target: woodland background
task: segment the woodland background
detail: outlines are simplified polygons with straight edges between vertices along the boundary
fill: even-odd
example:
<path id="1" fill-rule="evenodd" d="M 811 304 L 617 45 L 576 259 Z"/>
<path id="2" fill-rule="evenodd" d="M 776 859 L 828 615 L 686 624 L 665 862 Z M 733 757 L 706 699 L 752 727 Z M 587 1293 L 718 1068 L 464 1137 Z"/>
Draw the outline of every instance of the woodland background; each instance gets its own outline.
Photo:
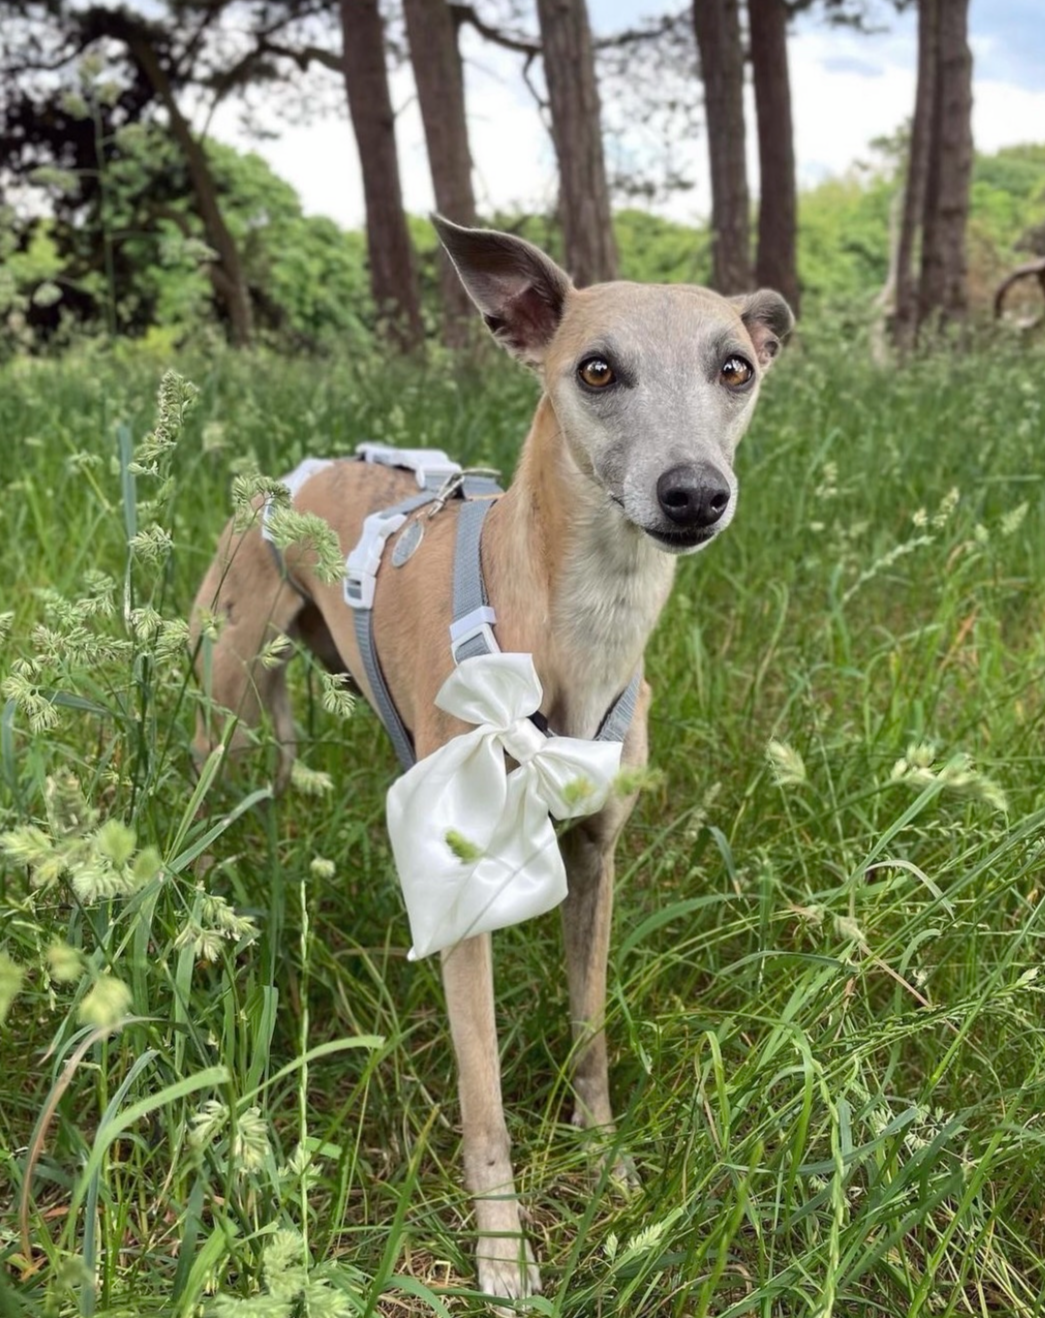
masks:
<path id="1" fill-rule="evenodd" d="M 0 350 L 55 349 L 79 334 L 126 335 L 174 347 L 205 331 L 304 351 L 367 343 L 375 332 L 407 351 L 434 334 L 456 347 L 471 335 L 472 314 L 424 219 L 403 213 L 388 71 L 410 62 L 424 124 L 436 205 L 459 223 L 477 222 L 459 43 L 464 27 L 517 56 L 554 144 L 560 175 L 559 202 L 549 213 L 486 215 L 482 221 L 523 232 L 558 255 L 580 284 L 613 277 L 704 282 L 728 292 L 760 283 L 777 286 L 814 324 L 827 309 L 909 347 L 924 320 L 951 322 L 988 310 L 999 282 L 1013 267 L 1045 256 L 1044 144 L 1033 142 L 983 158 L 972 151 L 968 3 L 928 1 L 920 6 L 918 90 L 910 124 L 871 144 L 847 174 L 796 196 L 787 51 L 788 24 L 796 18 L 869 30 L 890 24 L 911 0 L 702 0 L 593 42 L 584 5 L 496 0 L 481 5 L 415 0 L 380 11 L 375 0 L 172 0 L 143 8 L 6 1 L 0 43 Z M 342 232 L 332 221 L 303 214 L 299 199 L 258 157 L 210 140 L 205 131 L 218 107 L 234 102 L 260 122 L 260 106 L 295 123 L 326 111 L 339 95 L 346 100 L 365 187 L 366 231 Z M 693 186 L 671 148 L 682 137 L 704 139 L 710 163 L 709 225 L 692 228 L 657 217 L 657 202 Z M 647 149 L 613 152 L 618 168 L 607 175 L 599 99 L 611 103 L 610 132 L 641 120 Z M 753 199 L 746 175 L 745 136 L 757 138 L 762 194 Z M 744 80 L 754 86 L 755 122 L 744 124 Z M 1037 294 L 1033 284 L 1020 283 L 1011 306 Z"/>

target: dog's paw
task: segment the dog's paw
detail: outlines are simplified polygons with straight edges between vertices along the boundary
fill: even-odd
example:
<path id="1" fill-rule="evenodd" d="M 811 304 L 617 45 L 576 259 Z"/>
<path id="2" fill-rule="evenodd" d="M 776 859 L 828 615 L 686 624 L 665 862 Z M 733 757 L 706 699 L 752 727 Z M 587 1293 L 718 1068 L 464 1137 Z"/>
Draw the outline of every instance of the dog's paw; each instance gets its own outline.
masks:
<path id="1" fill-rule="evenodd" d="M 609 1183 L 616 1191 L 625 1197 L 629 1198 L 636 1194 L 641 1188 L 641 1179 L 632 1158 L 627 1154 L 618 1154 L 614 1159 L 609 1171 Z"/>
<path id="2" fill-rule="evenodd" d="M 608 1147 L 614 1142 L 615 1130 L 612 1121 L 600 1126 L 593 1123 L 584 1108 L 579 1104 L 571 1119 L 573 1127 L 586 1132 L 591 1140 L 592 1173 L 597 1183 L 605 1176 L 611 1188 L 625 1197 L 630 1197 L 641 1188 L 641 1180 L 632 1158 L 627 1153 Z"/>
<path id="3" fill-rule="evenodd" d="M 509 1299 L 523 1299 L 541 1292 L 540 1275 L 529 1243 L 518 1237 L 487 1237 L 481 1241 L 477 1258 L 479 1289 L 488 1296 Z M 493 1306 L 491 1312 L 504 1318 L 519 1311 L 514 1308 Z"/>

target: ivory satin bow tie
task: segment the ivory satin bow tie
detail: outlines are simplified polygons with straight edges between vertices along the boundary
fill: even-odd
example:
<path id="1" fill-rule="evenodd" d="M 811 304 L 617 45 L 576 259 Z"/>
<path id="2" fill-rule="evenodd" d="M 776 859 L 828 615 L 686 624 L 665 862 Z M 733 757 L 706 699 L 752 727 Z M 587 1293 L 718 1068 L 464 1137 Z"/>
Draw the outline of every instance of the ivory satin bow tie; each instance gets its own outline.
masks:
<path id="1" fill-rule="evenodd" d="M 620 767 L 622 744 L 544 735 L 527 717 L 539 708 L 543 692 L 530 654 L 495 653 L 463 660 L 442 686 L 435 700 L 438 707 L 477 728 L 456 737 L 413 766 L 392 785 L 387 798 L 388 829 L 407 908 L 413 943 L 409 959 L 417 959 L 451 946 L 465 938 L 518 923 L 553 909 L 568 895 L 565 869 L 551 819 L 563 820 L 592 814 L 603 807 Z M 505 754 L 519 765 L 507 773 Z"/>

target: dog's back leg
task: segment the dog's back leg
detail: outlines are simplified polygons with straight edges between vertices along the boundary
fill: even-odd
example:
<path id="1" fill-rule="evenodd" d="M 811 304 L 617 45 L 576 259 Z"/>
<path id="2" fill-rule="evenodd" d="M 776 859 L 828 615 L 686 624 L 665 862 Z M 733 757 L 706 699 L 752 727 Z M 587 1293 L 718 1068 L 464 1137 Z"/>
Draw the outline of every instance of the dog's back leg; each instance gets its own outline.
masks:
<path id="1" fill-rule="evenodd" d="M 270 717 L 279 753 L 277 789 L 287 785 L 297 747 L 284 667 L 291 651 L 288 643 L 285 653 L 262 653 L 282 636 L 294 637 L 296 619 L 307 602 L 286 580 L 272 551 L 255 528 L 239 534 L 230 522 L 224 533 L 217 554 L 204 579 L 193 607 L 191 635 L 198 678 L 206 699 L 198 714 L 194 752 L 199 762 L 222 740 L 230 716 L 238 720 L 228 745 L 232 757 L 240 757 L 256 743 L 252 735 L 265 713 Z"/>

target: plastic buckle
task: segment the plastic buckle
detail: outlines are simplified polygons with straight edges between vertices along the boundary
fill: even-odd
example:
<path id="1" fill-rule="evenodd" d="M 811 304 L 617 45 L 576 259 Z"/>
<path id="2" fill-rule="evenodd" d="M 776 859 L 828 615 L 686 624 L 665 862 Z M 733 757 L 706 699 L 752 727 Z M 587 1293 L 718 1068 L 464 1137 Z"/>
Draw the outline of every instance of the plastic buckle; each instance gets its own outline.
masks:
<path id="1" fill-rule="evenodd" d="M 441 449 L 402 449 L 378 443 L 368 442 L 357 446 L 356 453 L 363 461 L 414 471 L 419 489 L 431 488 L 428 482 L 441 482 L 450 476 L 460 473 L 461 466 L 449 458 Z"/>
<path id="2" fill-rule="evenodd" d="M 346 559 L 344 589 L 344 599 L 346 604 L 355 609 L 371 609 L 373 605 L 377 573 L 388 537 L 401 527 L 407 519 L 407 513 L 391 513 L 386 510 L 371 514 L 365 519 L 359 541 Z"/>
<path id="3" fill-rule="evenodd" d="M 417 481 L 420 488 L 439 490 L 450 481 L 460 476 L 462 470 L 459 464 L 447 458 L 442 454 L 433 454 L 434 460 L 426 464 L 415 468 Z"/>
<path id="4" fill-rule="evenodd" d="M 459 663 L 458 652 L 470 641 L 478 637 L 482 637 L 487 649 L 487 653 L 500 653 L 500 647 L 493 634 L 492 625 L 496 623 L 496 613 L 493 607 L 486 605 L 475 609 L 452 622 L 449 628 L 452 656 L 455 664 Z"/>

